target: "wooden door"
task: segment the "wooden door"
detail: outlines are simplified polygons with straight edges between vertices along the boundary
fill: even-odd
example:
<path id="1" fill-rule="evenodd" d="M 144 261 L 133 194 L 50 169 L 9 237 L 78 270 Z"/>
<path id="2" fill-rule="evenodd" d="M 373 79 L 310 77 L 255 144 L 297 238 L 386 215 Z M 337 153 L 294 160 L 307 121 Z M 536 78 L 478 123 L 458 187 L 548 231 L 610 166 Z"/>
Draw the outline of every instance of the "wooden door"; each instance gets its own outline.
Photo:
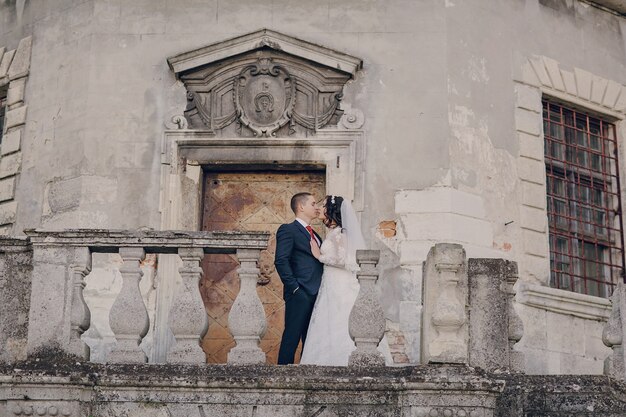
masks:
<path id="1" fill-rule="evenodd" d="M 321 172 L 229 172 L 225 173 L 207 172 L 205 176 L 202 225 L 204 230 L 267 231 L 271 233 L 268 250 L 261 252 L 260 266 L 261 275 L 257 289 L 265 310 L 268 330 L 260 345 L 267 354 L 267 362 L 276 364 L 280 341 L 284 326 L 284 302 L 282 296 L 283 286 L 274 267 L 275 233 L 280 224 L 292 222 L 294 217 L 289 205 L 293 194 L 304 191 L 311 192 L 319 201 L 325 194 L 325 174 Z M 209 330 L 202 344 L 208 363 L 225 363 L 228 351 L 236 344 L 228 329 L 228 313 L 240 289 L 236 271 L 238 264 L 234 255 L 207 255 L 203 261 L 204 277 L 201 283 L 201 292 L 209 318 Z M 320 222 L 314 222 L 313 226 L 321 235 L 324 230 Z"/>

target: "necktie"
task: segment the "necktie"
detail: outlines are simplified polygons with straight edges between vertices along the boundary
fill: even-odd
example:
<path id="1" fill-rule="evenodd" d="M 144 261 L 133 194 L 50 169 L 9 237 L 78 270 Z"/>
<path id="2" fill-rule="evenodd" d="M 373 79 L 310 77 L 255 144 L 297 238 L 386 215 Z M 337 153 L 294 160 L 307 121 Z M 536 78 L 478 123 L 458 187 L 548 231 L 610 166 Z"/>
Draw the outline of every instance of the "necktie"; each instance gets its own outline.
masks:
<path id="1" fill-rule="evenodd" d="M 313 240 L 319 245 L 319 243 L 314 234 L 313 231 L 312 227 L 309 225 L 310 226 L 306 226 L 306 228 L 310 235 Z"/>

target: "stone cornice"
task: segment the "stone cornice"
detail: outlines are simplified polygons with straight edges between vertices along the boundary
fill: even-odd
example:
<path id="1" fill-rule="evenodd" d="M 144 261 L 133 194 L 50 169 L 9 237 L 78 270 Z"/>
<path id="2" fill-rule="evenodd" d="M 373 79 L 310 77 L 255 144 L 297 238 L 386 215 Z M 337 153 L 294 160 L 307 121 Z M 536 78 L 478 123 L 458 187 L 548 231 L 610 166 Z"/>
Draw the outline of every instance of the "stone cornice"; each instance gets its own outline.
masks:
<path id="1" fill-rule="evenodd" d="M 361 59 L 327 48 L 267 29 L 262 29 L 255 32 L 213 44 L 168 58 L 167 60 L 172 70 L 177 74 L 237 55 L 265 47 L 285 52 L 349 74 L 353 77 L 358 70 L 362 68 L 363 63 Z"/>
<path id="2" fill-rule="evenodd" d="M 619 15 L 626 16 L 626 2 L 623 0 L 582 0 L 585 2 L 590 4 L 595 5 L 608 9 L 608 11 L 615 12 Z"/>
<path id="3" fill-rule="evenodd" d="M 520 282 L 517 289 L 516 302 L 533 307 L 550 311 L 561 314 L 601 321 L 607 321 L 611 312 L 611 302 L 607 299 L 573 292 L 539 285 Z"/>

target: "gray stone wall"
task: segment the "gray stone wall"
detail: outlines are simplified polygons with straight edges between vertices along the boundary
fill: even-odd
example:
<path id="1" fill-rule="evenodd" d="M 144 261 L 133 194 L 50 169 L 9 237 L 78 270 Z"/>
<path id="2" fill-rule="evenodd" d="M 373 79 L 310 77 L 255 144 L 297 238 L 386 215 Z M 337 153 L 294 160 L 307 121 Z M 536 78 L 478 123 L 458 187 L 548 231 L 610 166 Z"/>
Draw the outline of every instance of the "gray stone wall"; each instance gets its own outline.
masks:
<path id="1" fill-rule="evenodd" d="M 16 232 L 27 226 L 52 225 L 131 227 L 158 226 L 159 145 L 166 117 L 183 109 L 186 97 L 164 61 L 167 57 L 265 26 L 363 58 L 366 68 L 346 90 L 344 102 L 365 112 L 368 143 L 365 229 L 373 229 L 380 220 L 394 217 L 394 192 L 400 189 L 420 189 L 442 182 L 480 194 L 487 186 L 498 191 L 485 199 L 488 219 L 499 226 L 517 211 L 514 184 L 502 168 L 510 166 L 518 146 L 513 134 L 513 92 L 511 77 L 518 56 L 547 55 L 569 67 L 578 66 L 618 82 L 626 83 L 623 41 L 618 31 L 624 20 L 580 2 L 560 3 L 470 1 L 466 2 L 386 2 L 382 8 L 375 2 L 253 2 L 138 2 L 91 0 L 75 4 L 69 1 L 50 6 L 47 2 L 26 0 L 22 12 L 14 2 L 0 5 L 4 21 L 0 41 L 14 45 L 19 37 L 34 34 L 31 77 L 26 90 L 29 109 L 22 176 L 19 186 L 22 202 Z M 125 204 L 102 204 L 111 199 Z"/>

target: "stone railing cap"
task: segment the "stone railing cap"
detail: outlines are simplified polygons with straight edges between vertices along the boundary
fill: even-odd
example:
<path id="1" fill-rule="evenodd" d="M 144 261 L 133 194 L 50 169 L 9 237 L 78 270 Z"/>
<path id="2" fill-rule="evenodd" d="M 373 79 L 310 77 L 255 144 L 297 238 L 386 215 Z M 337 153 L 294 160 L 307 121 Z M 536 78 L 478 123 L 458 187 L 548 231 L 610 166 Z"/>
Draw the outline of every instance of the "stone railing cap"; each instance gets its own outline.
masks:
<path id="1" fill-rule="evenodd" d="M 25 233 L 34 246 L 85 246 L 96 252 L 116 252 L 119 247 L 142 247 L 149 253 L 175 253 L 180 248 L 202 248 L 208 253 L 233 253 L 238 249 L 266 249 L 270 234 L 266 232 L 212 231 L 183 231 L 169 230 L 165 231 L 145 230 L 86 229 L 68 229 L 55 231 L 39 229 L 26 229 Z"/>

